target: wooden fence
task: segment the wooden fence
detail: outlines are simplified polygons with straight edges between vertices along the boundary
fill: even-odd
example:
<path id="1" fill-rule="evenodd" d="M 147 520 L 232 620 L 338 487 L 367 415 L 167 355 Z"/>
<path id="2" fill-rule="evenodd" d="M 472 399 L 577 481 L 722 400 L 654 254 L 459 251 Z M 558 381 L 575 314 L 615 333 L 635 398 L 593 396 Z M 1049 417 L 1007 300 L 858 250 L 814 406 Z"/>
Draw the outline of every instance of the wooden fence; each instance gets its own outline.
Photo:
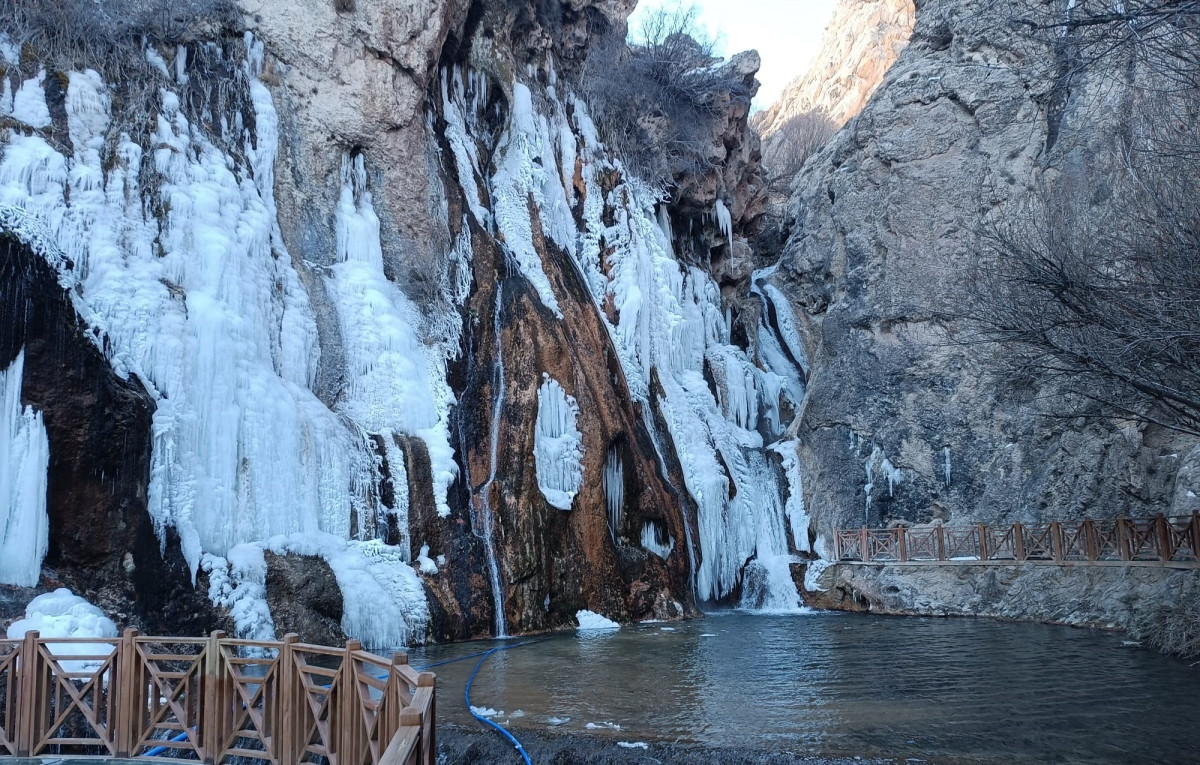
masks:
<path id="1" fill-rule="evenodd" d="M 119 639 L 55 639 L 28 632 L 22 640 L 0 640 L 0 756 L 39 757 L 71 755 L 141 758 L 154 761 L 220 763 L 236 756 L 278 765 L 325 762 L 331 765 L 433 765 L 435 756 L 435 675 L 412 670 L 403 653 L 386 660 L 363 650 L 356 640 L 338 649 L 302 643 L 292 634 L 277 642 L 228 639 L 218 631 L 208 638 L 144 637 L 129 629 Z"/>
<path id="2" fill-rule="evenodd" d="M 1064 565 L 1076 563 L 1186 567 L 1200 567 L 1200 514 L 1171 519 L 1160 514 L 1148 519 L 1085 520 L 1074 523 L 1053 522 L 1040 525 L 1013 524 L 996 528 L 983 524 L 958 528 L 942 526 L 847 530 L 838 529 L 835 536 L 837 561 L 883 563 L 1043 562 Z"/>

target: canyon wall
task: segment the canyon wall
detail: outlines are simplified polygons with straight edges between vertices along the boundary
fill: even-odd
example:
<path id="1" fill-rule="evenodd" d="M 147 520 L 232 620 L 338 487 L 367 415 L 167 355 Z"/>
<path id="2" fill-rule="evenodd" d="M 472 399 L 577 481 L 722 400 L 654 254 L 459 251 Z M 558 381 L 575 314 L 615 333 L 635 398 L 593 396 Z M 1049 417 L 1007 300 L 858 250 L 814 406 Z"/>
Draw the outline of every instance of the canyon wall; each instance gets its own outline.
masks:
<path id="1" fill-rule="evenodd" d="M 988 235 L 1038 198 L 1074 188 L 1093 188 L 1094 216 L 1105 215 L 1103 188 L 1123 172 L 1118 144 L 1136 108 L 1135 69 L 1119 58 L 1076 69 L 1063 64 L 1071 40 L 1059 34 L 1031 34 L 1021 18 L 1041 20 L 1055 8 L 1042 3 L 927 0 L 918 3 L 913 36 L 864 108 L 804 166 L 787 211 L 790 238 L 771 282 L 793 302 L 811 363 L 798 435 L 806 504 L 826 556 L 833 528 L 904 524 L 1031 523 L 1068 519 L 1190 514 L 1196 508 L 1196 439 L 1136 420 L 1057 416 L 1044 405 L 1057 384 L 1053 379 L 1015 375 L 1003 364 L 1006 349 L 975 342 L 966 321 L 969 285 Z M 890 610 L 904 610 L 901 596 L 881 597 L 883 591 L 908 593 L 909 607 L 921 611 L 1021 614 L 1020 605 L 969 606 L 954 588 L 955 573 L 886 571 L 863 568 L 838 575 Z M 945 603 L 930 605 L 912 583 L 940 576 Z M 1029 601 L 1027 617 L 1044 618 L 1043 607 Z"/>
<path id="2" fill-rule="evenodd" d="M 11 250 L 43 271 L 23 310 L 4 315 L 7 456 L 19 455 L 15 496 L 0 520 L 35 543 L 7 583 L 35 587 L 4 596 L 14 617 L 24 594 L 67 583 L 130 625 L 188 633 L 231 623 L 238 635 L 261 638 L 292 628 L 326 641 L 347 633 L 378 647 L 572 626 L 582 608 L 622 621 L 689 616 L 705 601 L 781 609 L 800 607 L 788 566 L 811 545 L 785 429 L 804 394 L 793 322 L 781 297 L 751 285 L 758 262 L 746 241 L 759 229 L 763 199 L 756 140 L 746 124 L 758 56 L 701 62 L 706 86 L 701 161 L 663 187 L 608 146 L 588 107 L 582 74 L 591 51 L 623 40 L 630 2 L 257 1 L 188 0 L 175 16 L 141 0 L 68 13 L 62 37 L 45 29 L 51 8 L 31 2 L 4 22 L 0 132 L 0 211 Z M 82 405 L 45 375 L 54 362 L 111 391 Z M 75 469 L 71 493 L 59 488 L 60 465 L 98 437 L 121 447 Z M 39 333 L 20 316 L 52 310 L 62 326 L 53 346 L 67 361 L 44 361 Z M 153 612 L 164 597 L 188 612 L 188 618 Z M 107 533 L 80 538 L 80 521 Z M 108 494 L 88 489 L 98 475 Z"/>

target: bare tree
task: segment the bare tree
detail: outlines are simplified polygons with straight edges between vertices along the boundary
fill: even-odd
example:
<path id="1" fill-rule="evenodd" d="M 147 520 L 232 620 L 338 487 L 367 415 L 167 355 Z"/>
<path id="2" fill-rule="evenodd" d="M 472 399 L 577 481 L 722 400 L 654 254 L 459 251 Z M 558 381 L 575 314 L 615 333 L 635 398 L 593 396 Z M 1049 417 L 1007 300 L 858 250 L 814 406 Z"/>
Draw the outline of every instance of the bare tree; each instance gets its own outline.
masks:
<path id="1" fill-rule="evenodd" d="M 722 61 L 715 53 L 717 41 L 698 26 L 699 8 L 693 4 L 663 7 L 647 15 L 631 42 L 615 41 L 592 52 L 584 72 L 584 88 L 590 106 L 609 145 L 644 176 L 668 186 L 681 175 L 711 169 L 714 165 L 710 121 L 724 112 L 731 100 L 749 103 L 752 92 L 718 65 Z"/>
<path id="2" fill-rule="evenodd" d="M 771 190 L 785 193 L 806 160 L 826 143 L 836 132 L 838 126 L 821 110 L 813 110 L 800 113 L 790 118 L 781 128 L 764 139 L 763 150 L 763 163 L 767 170 L 767 183 Z"/>

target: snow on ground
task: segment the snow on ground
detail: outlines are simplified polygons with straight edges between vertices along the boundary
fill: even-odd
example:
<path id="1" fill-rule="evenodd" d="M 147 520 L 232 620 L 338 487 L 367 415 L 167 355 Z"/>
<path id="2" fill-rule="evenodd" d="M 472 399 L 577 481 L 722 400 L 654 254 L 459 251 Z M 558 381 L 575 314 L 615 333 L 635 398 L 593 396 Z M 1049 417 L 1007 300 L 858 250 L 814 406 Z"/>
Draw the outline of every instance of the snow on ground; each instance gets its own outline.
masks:
<path id="1" fill-rule="evenodd" d="M 37 596 L 27 605 L 24 618 L 13 622 L 7 629 L 7 639 L 22 639 L 27 631 L 38 631 L 40 638 L 118 638 L 117 626 L 100 609 L 65 588 L 60 588 L 54 591 Z M 61 657 L 111 654 L 114 645 L 101 642 L 90 643 L 50 644 L 48 649 L 57 657 Z M 71 672 L 95 671 L 102 662 L 97 660 L 62 661 L 64 670 Z"/>

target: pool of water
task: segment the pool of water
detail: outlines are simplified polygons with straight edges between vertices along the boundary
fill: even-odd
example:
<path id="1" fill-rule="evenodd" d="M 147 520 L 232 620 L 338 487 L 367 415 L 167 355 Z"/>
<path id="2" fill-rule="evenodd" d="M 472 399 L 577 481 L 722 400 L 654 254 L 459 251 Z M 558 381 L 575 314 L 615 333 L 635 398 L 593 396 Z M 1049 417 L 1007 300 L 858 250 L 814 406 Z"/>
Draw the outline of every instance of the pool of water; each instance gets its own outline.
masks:
<path id="1" fill-rule="evenodd" d="M 502 711 L 495 719 L 514 729 L 550 729 L 636 741 L 660 740 L 826 755 L 927 757 L 1001 763 L 1200 763 L 1200 667 L 1126 644 L 1121 635 L 1073 628 L 964 619 L 914 618 L 824 613 L 772 616 L 733 612 L 682 623 L 637 625 L 608 633 L 557 633 L 531 645 L 494 653 L 481 668 L 472 686 L 472 704 Z M 477 658 L 438 666 L 438 719 L 473 724 L 463 701 L 463 689 Z M 416 667 L 475 653 L 504 643 L 475 642 L 411 650 L 409 659 Z"/>

